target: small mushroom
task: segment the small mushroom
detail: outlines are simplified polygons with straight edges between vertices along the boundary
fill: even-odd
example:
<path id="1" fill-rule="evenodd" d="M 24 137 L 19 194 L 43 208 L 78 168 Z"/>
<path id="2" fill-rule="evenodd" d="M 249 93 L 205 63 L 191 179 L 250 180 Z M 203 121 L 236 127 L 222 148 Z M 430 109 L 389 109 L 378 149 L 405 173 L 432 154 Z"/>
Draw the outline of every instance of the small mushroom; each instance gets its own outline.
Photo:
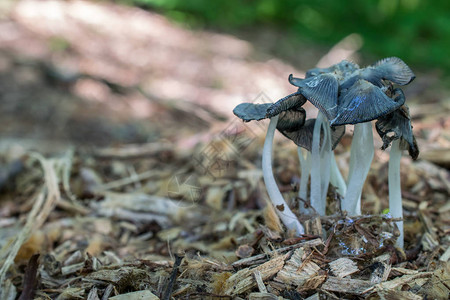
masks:
<path id="1" fill-rule="evenodd" d="M 351 215 L 359 215 L 361 212 L 361 192 L 373 158 L 374 154 L 373 138 L 371 122 L 366 122 L 357 124 L 355 126 L 351 150 L 349 176 L 348 181 L 347 192 L 342 203 L 342 210 L 346 211 Z M 395 126 L 397 132 L 406 125 L 400 122 L 400 118 L 392 117 L 397 115 L 401 110 L 397 109 L 396 111 L 387 113 L 379 117 L 377 129 L 382 137 L 385 144 L 388 143 L 387 131 L 394 131 L 393 126 Z M 387 97 L 393 98 L 395 103 L 405 103 L 405 98 L 403 92 L 397 88 L 393 89 L 391 84 L 384 88 Z M 409 135 L 405 131 L 405 137 Z"/>
<path id="2" fill-rule="evenodd" d="M 300 93 L 294 93 L 282 99 L 287 102 L 279 109 L 279 113 L 271 117 L 263 149 L 262 165 L 264 181 L 270 198 L 273 204 L 277 208 L 276 212 L 288 230 L 295 231 L 296 235 L 304 234 L 304 228 L 298 220 L 285 201 L 277 185 L 273 175 L 272 166 L 272 147 L 275 130 L 279 125 L 281 130 L 288 132 L 292 132 L 296 128 L 300 128 L 304 125 L 305 117 L 305 111 L 301 107 L 306 101 Z M 267 118 L 267 110 L 273 104 L 262 104 L 242 103 L 233 110 L 234 114 L 245 121 L 260 120 Z"/>
<path id="3" fill-rule="evenodd" d="M 271 117 L 263 149 L 262 163 L 263 175 L 267 191 L 271 200 L 273 204 L 276 208 L 277 213 L 284 224 L 288 230 L 294 230 L 298 236 L 299 235 L 304 234 L 304 229 L 303 227 L 295 215 L 290 209 L 279 190 L 273 175 L 272 164 L 272 147 L 274 135 L 279 116 Z"/>
<path id="4" fill-rule="evenodd" d="M 237 106 L 234 111 L 236 115 L 245 121 L 271 119 L 263 151 L 263 174 L 273 203 L 285 203 L 273 177 L 271 162 L 273 136 L 275 128 L 298 145 L 302 172 L 301 186 L 299 196 L 305 199 L 307 195 L 306 186 L 308 177 L 304 174 L 311 173 L 311 205 L 320 214 L 325 214 L 325 198 L 330 180 L 344 196 L 341 208 L 353 216 L 361 213 L 361 192 L 374 155 L 372 126 L 370 121 L 378 119 L 376 126 L 378 133 L 383 137 L 383 150 L 393 141 L 391 150 L 392 172 L 396 173 L 394 165 L 399 165 L 399 156 L 393 148 L 408 149 L 413 158 L 417 158 L 418 150 L 412 131 L 403 93 L 399 88 L 394 88 L 393 84 L 406 85 L 416 77 L 409 67 L 400 58 L 392 57 L 381 60 L 374 64 L 365 68 L 360 68 L 357 64 L 347 61 L 343 61 L 328 68 L 317 68 L 307 71 L 305 80 L 289 76 L 290 83 L 298 87 L 298 91 L 272 104 L 242 104 Z M 347 186 L 340 174 L 332 151 L 344 133 L 346 124 L 356 124 L 351 148 L 349 178 Z M 318 118 L 306 120 L 306 113 L 302 106 L 308 100 L 319 109 Z M 297 232 L 303 229 L 298 221 L 291 224 L 289 219 L 285 219 L 280 215 L 287 228 L 296 228 Z M 390 186 L 398 185 L 398 190 L 392 189 L 392 196 L 400 191 L 399 178 L 397 183 L 392 175 Z M 306 157 L 302 154 L 301 147 L 308 151 Z M 287 205 L 282 206 L 288 209 Z"/>
<path id="5" fill-rule="evenodd" d="M 315 119 L 306 120 L 306 112 L 301 106 L 307 101 L 301 93 L 296 92 L 281 99 L 273 104 L 260 104 L 244 103 L 240 104 L 233 110 L 234 114 L 245 121 L 260 120 L 266 118 L 271 119 L 263 151 L 263 172 L 266 185 L 270 198 L 274 204 L 279 206 L 283 198 L 277 187 L 273 176 L 271 162 L 271 152 L 273 137 L 273 125 L 276 119 L 275 127 L 285 136 L 293 141 L 299 148 L 300 161 L 302 170 L 301 187 L 299 194 L 301 198 L 306 199 L 307 193 L 306 185 L 308 181 L 311 165 L 309 160 L 305 160 L 301 154 L 301 147 L 314 154 L 308 157 L 315 158 L 314 163 L 311 192 L 311 200 L 313 208 L 319 213 L 323 215 L 325 211 L 326 192 L 328 188 L 330 178 L 329 173 L 330 165 L 334 165 L 330 161 L 332 154 L 331 149 L 335 147 L 343 135 L 345 130 L 345 126 L 330 127 L 325 117 L 319 122 Z M 289 224 L 291 221 L 290 211 L 285 210 L 289 216 L 280 216 L 287 227 L 297 229 L 299 224 Z M 287 208 L 285 202 L 282 207 Z"/>
<path id="6" fill-rule="evenodd" d="M 379 119 L 399 109 L 405 103 L 405 98 L 400 89 L 393 89 L 392 84 L 404 85 L 409 83 L 416 77 L 410 68 L 399 58 L 391 57 L 379 61 L 373 65 L 361 69 L 357 64 L 347 61 L 343 61 L 328 68 L 318 68 L 307 71 L 305 79 L 294 78 L 291 74 L 289 78 L 290 83 L 298 87 L 298 92 L 302 94 L 328 118 L 332 127 L 348 124 L 356 124 L 353 139 L 351 150 L 350 169 L 347 189 L 342 205 L 342 209 L 347 211 L 351 215 L 361 214 L 360 200 L 362 188 L 374 154 L 371 121 L 375 119 Z"/>
<path id="7" fill-rule="evenodd" d="M 412 129 L 408 106 L 404 105 L 401 108 L 387 115 L 380 118 L 375 124 L 378 133 L 383 141 L 382 149 L 384 150 L 391 145 L 391 148 L 389 160 L 389 170 L 388 174 L 389 186 L 389 207 L 390 213 L 393 218 L 403 218 L 401 191 L 400 170 L 400 165 L 402 150 L 407 150 L 414 161 L 419 156 L 419 151 Z M 397 247 L 404 248 L 404 238 L 403 221 L 399 221 L 395 223 L 400 231 L 400 235 L 397 240 Z"/>
<path id="8" fill-rule="evenodd" d="M 310 119 L 305 122 L 300 122 L 299 126 L 286 126 L 297 123 L 294 112 L 299 109 L 294 100 L 287 98 L 283 98 L 268 108 L 267 113 L 268 118 L 278 114 L 283 114 L 283 126 L 276 126 L 280 132 L 291 140 L 299 147 L 298 152 L 302 173 L 299 192 L 300 199 L 307 199 L 307 186 L 308 174 L 311 174 L 311 206 L 315 211 L 321 215 L 325 215 L 325 205 L 327 192 L 330 180 L 335 184 L 338 184 L 338 191 L 345 193 L 345 184 L 336 163 L 330 160 L 335 158 L 332 152 L 345 132 L 345 126 L 337 126 L 331 129 L 327 118 L 320 111 L 316 119 Z M 301 152 L 301 148 L 308 150 L 311 155 L 306 154 L 306 159 Z M 304 97 L 300 103 L 303 105 L 306 100 Z M 301 211 L 306 213 L 307 211 L 303 210 L 303 206 L 300 206 Z M 332 169 L 331 175 L 330 179 L 330 169 Z M 297 93 L 301 93 L 300 88 Z"/>

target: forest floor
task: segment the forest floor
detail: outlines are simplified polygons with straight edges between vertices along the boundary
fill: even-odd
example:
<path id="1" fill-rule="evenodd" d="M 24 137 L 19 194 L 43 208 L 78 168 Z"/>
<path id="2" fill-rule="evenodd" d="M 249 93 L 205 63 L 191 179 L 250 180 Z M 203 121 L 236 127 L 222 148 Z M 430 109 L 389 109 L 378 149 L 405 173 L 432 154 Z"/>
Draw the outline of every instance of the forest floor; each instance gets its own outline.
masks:
<path id="1" fill-rule="evenodd" d="M 339 211 L 339 196 L 329 189 L 327 217 L 298 216 L 307 230 L 303 237 L 294 237 L 285 231 L 268 199 L 262 178 L 261 155 L 267 122 L 243 123 L 231 114 L 233 107 L 242 102 L 273 102 L 295 91 L 286 79 L 290 73 L 300 77 L 317 62 L 338 61 L 344 58 L 359 59 L 358 46 L 345 41 L 331 50 L 304 46 L 298 54 L 275 59 L 271 53 L 283 35 L 266 28 L 251 37 L 248 32 L 235 35 L 184 28 L 155 13 L 108 3 L 81 1 L 5 1 L 0 10 L 0 299 L 99 299 L 240 299 L 448 299 L 450 286 L 450 91 L 440 84 L 440 71 L 423 70 L 405 91 L 420 152 L 417 162 L 404 155 L 401 170 L 405 231 L 405 250 L 394 247 L 396 232 L 390 218 L 382 213 L 388 206 L 387 172 L 389 152 L 381 151 L 382 140 L 374 132 L 376 152 L 363 192 L 362 217 L 350 218 Z M 279 135 L 274 150 L 274 172 L 282 192 L 295 210 L 302 203 L 296 198 L 300 174 L 296 146 Z M 352 128 L 348 130 L 335 152 L 339 168 L 347 176 Z M 306 105 L 307 113 L 314 113 L 314 107 Z"/>

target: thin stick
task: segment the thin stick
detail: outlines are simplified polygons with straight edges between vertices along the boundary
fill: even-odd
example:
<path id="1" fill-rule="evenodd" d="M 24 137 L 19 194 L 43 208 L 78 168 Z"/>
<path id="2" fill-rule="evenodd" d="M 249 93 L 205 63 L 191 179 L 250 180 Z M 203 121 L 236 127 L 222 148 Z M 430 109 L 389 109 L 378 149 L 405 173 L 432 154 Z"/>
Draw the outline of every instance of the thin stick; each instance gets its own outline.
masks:
<path id="1" fill-rule="evenodd" d="M 161 298 L 165 300 L 167 300 L 171 299 L 172 291 L 177 277 L 178 269 L 182 261 L 183 257 L 176 254 L 175 255 L 175 260 L 172 271 L 169 281 L 168 285 L 167 285 L 165 290 L 164 293 Z"/>
<path id="2" fill-rule="evenodd" d="M 45 185 L 42 190 L 38 195 L 32 209 L 27 218 L 25 225 L 17 236 L 11 247 L 7 251 L 6 258 L 0 270 L 0 299 L 2 299 L 2 286 L 5 281 L 5 275 L 11 265 L 12 265 L 17 254 L 24 242 L 31 236 L 32 232 L 40 228 L 43 224 L 52 210 L 60 198 L 60 194 L 58 184 L 58 179 L 55 172 L 55 162 L 44 158 L 43 156 L 37 153 L 32 153 L 32 157 L 36 158 L 41 164 L 44 171 Z"/>

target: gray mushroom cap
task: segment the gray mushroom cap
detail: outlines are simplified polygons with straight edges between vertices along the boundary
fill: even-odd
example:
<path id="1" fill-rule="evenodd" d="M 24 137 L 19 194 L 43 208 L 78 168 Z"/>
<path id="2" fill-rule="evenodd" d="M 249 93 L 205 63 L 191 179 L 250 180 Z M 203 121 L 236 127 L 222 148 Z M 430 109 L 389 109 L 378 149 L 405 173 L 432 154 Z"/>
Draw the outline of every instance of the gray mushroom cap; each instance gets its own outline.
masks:
<path id="1" fill-rule="evenodd" d="M 311 151 L 312 145 L 312 139 L 315 121 L 315 119 L 306 120 L 306 111 L 301 107 L 306 101 L 303 95 L 298 92 L 296 92 L 281 99 L 274 104 L 268 103 L 263 104 L 245 103 L 239 104 L 233 111 L 234 114 L 246 122 L 254 120 L 258 121 L 266 118 L 270 118 L 279 115 L 277 126 L 277 129 L 286 137 L 290 139 L 298 146 Z M 341 139 L 345 132 L 345 126 L 338 126 L 331 129 L 332 148 L 334 149 Z"/>
<path id="2" fill-rule="evenodd" d="M 393 140 L 400 139 L 400 149 L 404 150 L 408 150 L 409 154 L 414 160 L 418 158 L 419 152 L 418 146 L 412 130 L 411 121 L 409 112 L 409 108 L 405 105 L 391 113 L 381 117 L 377 121 L 375 125 L 376 129 L 378 133 L 382 139 L 383 143 L 382 150 L 384 150 L 390 146 Z"/>
<path id="3" fill-rule="evenodd" d="M 383 115 L 390 113 L 399 108 L 404 102 L 404 97 L 400 97 L 392 99 L 386 95 L 386 91 L 392 86 L 391 82 L 396 84 L 403 85 L 407 84 L 413 80 L 415 76 L 409 67 L 400 59 L 395 57 L 391 57 L 379 61 L 373 65 L 366 68 L 360 69 L 358 65 L 344 60 L 340 63 L 324 69 L 317 68 L 308 71 L 305 79 L 294 78 L 291 74 L 289 78 L 290 83 L 299 88 L 298 91 L 304 96 L 325 115 L 329 119 L 332 126 L 361 123 L 376 119 Z"/>
<path id="4" fill-rule="evenodd" d="M 258 121 L 263 119 L 270 118 L 281 113 L 285 111 L 291 110 L 305 113 L 302 107 L 302 105 L 306 102 L 306 98 L 300 93 L 296 92 L 285 97 L 279 100 L 275 103 L 253 104 L 255 103 L 242 103 L 238 105 L 233 109 L 233 113 L 238 117 L 246 122 L 254 120 Z M 303 118 L 303 125 L 304 121 L 304 116 L 297 114 L 297 117 Z M 292 119 L 294 116 L 292 114 Z"/>
<path id="5" fill-rule="evenodd" d="M 260 104 L 248 103 L 241 103 L 234 108 L 233 111 L 234 114 L 245 122 L 253 121 L 254 120 L 258 121 L 267 118 L 266 116 L 266 112 L 268 108 L 273 104 L 269 103 Z"/>
<path id="6" fill-rule="evenodd" d="M 277 127 L 278 130 L 285 136 L 294 142 L 296 145 L 306 149 L 311 152 L 312 148 L 312 142 L 315 123 L 317 119 L 307 119 L 304 125 L 297 130 L 293 131 L 284 130 Z M 331 127 L 331 145 L 332 149 L 336 149 L 335 148 L 345 133 L 345 126 L 338 126 L 334 127 Z M 322 129 L 321 140 L 320 144 L 322 144 L 323 131 Z"/>
<path id="7" fill-rule="evenodd" d="M 327 68 L 314 68 L 307 71 L 306 74 L 305 78 L 307 78 L 319 75 L 325 73 L 338 73 L 338 72 L 347 74 L 352 73 L 358 69 L 360 68 L 359 65 L 353 62 L 346 60 L 344 60 L 339 63 Z"/>

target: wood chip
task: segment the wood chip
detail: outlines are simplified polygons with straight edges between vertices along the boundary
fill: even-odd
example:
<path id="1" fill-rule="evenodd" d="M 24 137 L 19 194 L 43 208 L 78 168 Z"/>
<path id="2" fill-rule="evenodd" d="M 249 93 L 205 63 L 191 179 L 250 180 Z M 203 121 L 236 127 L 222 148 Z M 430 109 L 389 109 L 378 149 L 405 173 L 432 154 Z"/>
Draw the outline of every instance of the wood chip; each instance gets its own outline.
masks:
<path id="1" fill-rule="evenodd" d="M 390 281 L 380 283 L 374 286 L 373 288 L 377 290 L 389 290 L 397 288 L 406 284 L 408 284 L 419 278 L 427 278 L 431 277 L 433 273 L 431 272 L 424 272 L 419 274 L 411 275 L 405 275 L 401 277 L 396 278 Z M 373 289 L 371 288 L 366 291 Z"/>
<path id="2" fill-rule="evenodd" d="M 369 281 L 353 279 L 330 276 L 320 288 L 324 290 L 333 292 L 346 293 L 354 295 L 361 295 L 366 291 L 374 285 Z"/>
<path id="3" fill-rule="evenodd" d="M 322 236 L 322 226 L 321 221 L 319 216 L 317 216 L 311 219 L 308 219 L 304 221 L 305 231 L 306 234 L 314 235 L 318 236 Z"/>
<path id="4" fill-rule="evenodd" d="M 109 298 L 109 297 L 113 291 L 114 287 L 112 284 L 109 284 L 106 288 L 103 295 L 101 300 L 108 300 Z"/>
<path id="5" fill-rule="evenodd" d="M 85 259 L 84 256 L 80 250 L 77 251 L 72 254 L 72 255 L 67 258 L 63 264 L 65 266 L 67 266 L 82 262 L 84 262 Z"/>
<path id="6" fill-rule="evenodd" d="M 95 287 L 93 287 L 90 291 L 88 295 L 87 300 L 100 300 L 99 296 L 98 298 L 97 288 Z"/>
<path id="7" fill-rule="evenodd" d="M 208 189 L 205 201 L 208 206 L 213 209 L 218 211 L 222 209 L 223 203 L 224 198 L 227 191 L 223 186 L 213 186 L 215 187 L 211 187 Z"/>
<path id="8" fill-rule="evenodd" d="M 389 275 L 391 272 L 391 265 L 384 262 L 378 262 L 373 265 L 374 269 L 371 274 L 370 278 L 370 282 L 374 284 L 377 284 L 383 282 L 387 280 Z"/>
<path id="9" fill-rule="evenodd" d="M 261 293 L 253 293 L 249 294 L 248 299 L 251 300 L 278 300 L 281 299 L 277 296 L 273 294 L 265 292 L 266 293 L 259 292 Z"/>
<path id="10" fill-rule="evenodd" d="M 303 246 L 309 246 L 311 247 L 316 246 L 323 245 L 323 243 L 322 239 L 316 239 L 312 240 L 299 243 L 285 247 L 263 254 L 256 255 L 251 257 L 242 259 L 237 261 L 232 264 L 233 267 L 237 268 L 245 266 L 249 266 L 263 262 L 267 260 L 270 256 L 270 255 L 283 253 L 291 250 L 299 248 Z"/>
<path id="11" fill-rule="evenodd" d="M 82 262 L 80 263 L 74 264 L 67 266 L 62 267 L 61 269 L 61 273 L 63 276 L 75 273 L 80 270 L 84 267 L 84 262 Z"/>
<path id="12" fill-rule="evenodd" d="M 373 261 L 376 262 L 385 262 L 385 263 L 390 261 L 391 257 L 391 254 L 387 253 L 386 253 L 384 254 L 383 254 L 374 258 Z"/>
<path id="13" fill-rule="evenodd" d="M 388 278 L 391 273 L 391 263 L 390 265 L 391 258 L 391 254 L 389 253 L 385 253 L 381 255 L 374 258 L 372 259 L 373 263 L 371 267 L 373 270 L 370 276 L 370 280 L 373 284 L 377 284 L 381 282 L 387 281 Z"/>
<path id="14" fill-rule="evenodd" d="M 447 247 L 447 248 L 444 253 L 443 253 L 439 259 L 439 260 L 444 262 L 448 262 L 450 258 L 450 247 Z"/>
<path id="15" fill-rule="evenodd" d="M 414 270 L 403 268 L 397 267 L 393 267 L 392 269 L 391 267 L 391 276 L 409 275 L 412 275 L 420 273 L 416 270 Z"/>
<path id="16" fill-rule="evenodd" d="M 448 299 L 450 292 L 450 287 L 448 284 L 450 277 L 450 264 L 446 263 L 442 263 L 433 273 L 433 276 L 429 279 L 422 285 L 421 282 L 417 282 L 420 280 L 414 280 L 414 286 L 421 286 L 419 293 L 425 299 Z M 408 284 L 411 286 L 413 284 Z"/>
<path id="17" fill-rule="evenodd" d="M 333 261 L 329 263 L 330 268 L 333 274 L 339 278 L 343 278 L 347 276 L 355 273 L 359 271 L 356 262 L 355 262 L 348 258 L 340 258 L 338 259 Z"/>
<path id="18" fill-rule="evenodd" d="M 56 300 L 73 299 L 84 299 L 85 294 L 85 290 L 84 288 L 76 287 L 68 287 L 70 288 L 66 288 L 56 299 Z"/>
<path id="19" fill-rule="evenodd" d="M 428 232 L 425 232 L 422 237 L 421 242 L 422 246 L 425 251 L 432 251 L 437 247 L 439 246 L 439 243 L 436 236 L 435 235 Z"/>
<path id="20" fill-rule="evenodd" d="M 319 293 L 316 293 L 312 295 L 305 299 L 306 300 L 320 300 Z"/>
<path id="21" fill-rule="evenodd" d="M 3 288 L 1 295 L 3 298 L 4 299 L 16 299 L 17 293 L 16 287 L 15 287 L 9 279 L 7 279 L 3 284 L 2 288 Z"/>
<path id="22" fill-rule="evenodd" d="M 240 247 L 235 251 L 236 256 L 239 258 L 246 258 L 251 256 L 254 252 L 255 251 L 254 248 L 246 244 L 245 245 L 238 246 Z"/>
<path id="23" fill-rule="evenodd" d="M 187 284 L 183 286 L 178 289 L 172 293 L 172 297 L 175 297 L 187 292 L 191 287 L 193 285 L 189 284 Z"/>
<path id="24" fill-rule="evenodd" d="M 259 291 L 262 293 L 267 293 L 267 290 L 264 284 L 262 279 L 261 272 L 259 270 L 255 270 L 253 273 L 254 276 L 258 286 Z"/>
<path id="25" fill-rule="evenodd" d="M 137 284 L 141 281 L 147 279 L 147 272 L 143 270 L 131 267 L 121 267 L 120 269 L 108 270 L 110 269 L 105 269 L 94 272 L 87 275 L 86 278 L 90 279 L 106 281 L 107 282 L 117 284 L 119 285 L 123 283 L 132 283 Z"/>
<path id="26" fill-rule="evenodd" d="M 234 296 L 245 292 L 251 289 L 257 285 L 257 284 L 253 276 L 254 271 L 259 271 L 261 275 L 262 280 L 266 280 L 277 273 L 283 268 L 285 261 L 290 255 L 292 253 L 287 253 L 287 254 L 280 256 L 274 258 L 265 263 L 260 265 L 254 269 L 246 268 L 237 272 L 228 278 L 225 284 L 224 294 Z"/>
<path id="27" fill-rule="evenodd" d="M 289 284 L 293 285 L 297 287 L 301 287 L 308 280 L 318 275 L 320 268 L 318 265 L 311 261 L 304 262 L 302 259 L 304 252 L 303 247 L 294 251 L 294 253 L 280 272 L 279 272 L 274 280 L 282 283 Z"/>
<path id="28" fill-rule="evenodd" d="M 421 300 L 424 298 L 419 295 L 416 294 L 409 291 L 388 290 L 383 290 L 385 291 L 380 291 L 377 293 L 381 300 L 389 300 L 393 299 L 398 300 Z"/>
<path id="29" fill-rule="evenodd" d="M 141 290 L 143 291 L 139 291 L 123 294 L 108 298 L 111 300 L 159 300 L 159 298 L 148 290 Z"/>

